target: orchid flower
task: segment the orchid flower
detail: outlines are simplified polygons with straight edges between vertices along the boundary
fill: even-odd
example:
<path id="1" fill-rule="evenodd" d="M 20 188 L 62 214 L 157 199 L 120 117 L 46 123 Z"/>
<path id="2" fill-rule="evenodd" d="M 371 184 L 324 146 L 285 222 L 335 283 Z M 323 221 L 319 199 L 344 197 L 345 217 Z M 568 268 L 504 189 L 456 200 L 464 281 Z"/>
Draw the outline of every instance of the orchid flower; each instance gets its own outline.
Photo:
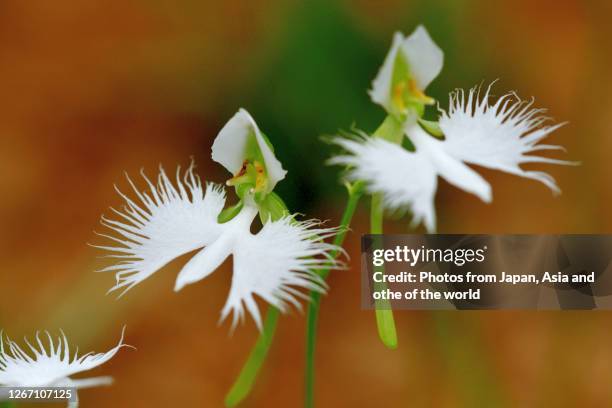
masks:
<path id="1" fill-rule="evenodd" d="M 478 87 L 466 91 L 456 90 L 450 94 L 448 111 L 440 110 L 439 122 L 423 121 L 424 105 L 430 103 L 429 97 L 424 97 L 422 91 L 440 72 L 443 56 L 424 29 L 420 27 L 406 39 L 400 34 L 396 34 L 390 51 L 370 93 L 373 101 L 385 107 L 390 113 L 387 123 L 394 125 L 381 126 L 374 138 L 361 133 L 355 137 L 341 137 L 334 139 L 346 152 L 330 159 L 330 163 L 348 166 L 348 179 L 365 181 L 370 192 L 382 194 L 385 207 L 392 209 L 410 209 L 413 215 L 413 226 L 423 222 L 429 233 L 436 230 L 434 202 L 438 176 L 489 203 L 492 199 L 491 186 L 474 170 L 465 164 L 473 164 L 540 181 L 556 193 L 560 191 L 554 179 L 546 172 L 522 170 L 521 165 L 528 163 L 573 164 L 567 161 L 539 156 L 531 153 L 547 150 L 564 150 L 559 146 L 539 143 L 563 124 L 545 125 L 549 118 L 541 115 L 545 110 L 532 108 L 533 101 L 522 100 L 514 93 L 505 94 L 494 102 L 490 101 L 491 85 L 482 96 Z M 408 150 L 401 146 L 405 139 L 414 149 Z M 405 83 L 410 83 L 410 93 L 405 93 Z"/>
<path id="2" fill-rule="evenodd" d="M 233 276 L 228 298 L 221 312 L 221 322 L 233 313 L 232 330 L 244 316 L 244 308 L 250 313 L 258 328 L 262 331 L 262 320 L 254 295 L 285 312 L 289 303 L 300 309 L 298 298 L 308 298 L 299 289 L 324 292 L 327 286 L 315 271 L 341 265 L 329 254 L 339 248 L 323 241 L 337 232 L 337 228 L 324 228 L 317 220 L 298 221 L 288 213 L 279 198 L 271 190 L 286 174 L 267 140 L 248 113 L 242 109 L 222 128 L 213 145 L 212 158 L 226 167 L 234 176 L 226 183 L 235 187 L 239 200 L 238 204 L 225 208 L 225 192 L 222 186 L 210 183 L 203 186 L 192 165 L 182 175 L 179 167 L 174 184 L 161 167 L 156 185 L 143 174 L 149 191 L 140 191 L 128 177 L 137 198 L 136 202 L 119 191 L 127 204 L 123 211 L 114 210 L 117 219 L 102 218 L 102 224 L 110 229 L 115 235 L 101 234 L 119 244 L 118 246 L 97 246 L 112 253 L 108 256 L 123 260 L 102 270 L 116 272 L 116 283 L 109 291 L 122 290 L 122 294 L 160 269 L 174 259 L 193 250 L 199 250 L 179 272 L 174 288 L 177 292 L 187 285 L 204 279 L 217 269 L 227 258 L 233 256 Z M 264 226 L 256 233 L 251 233 L 251 224 L 258 213 Z"/>
<path id="3" fill-rule="evenodd" d="M 109 385 L 114 381 L 110 376 L 79 379 L 70 378 L 75 374 L 92 369 L 105 363 L 115 356 L 121 347 L 130 347 L 123 343 L 124 331 L 117 345 L 105 353 L 89 353 L 79 356 L 77 350 L 72 354 L 66 337 L 63 331 L 56 343 L 49 332 L 45 332 L 48 344 L 42 339 L 39 332 L 36 333 L 36 341 L 37 347 L 25 339 L 29 349 L 25 351 L 16 343 L 7 337 L 5 342 L 4 336 L 0 334 L 0 385 L 7 387 L 68 387 L 78 389 Z M 77 402 L 67 405 L 75 408 L 78 404 L 78 397 Z"/>

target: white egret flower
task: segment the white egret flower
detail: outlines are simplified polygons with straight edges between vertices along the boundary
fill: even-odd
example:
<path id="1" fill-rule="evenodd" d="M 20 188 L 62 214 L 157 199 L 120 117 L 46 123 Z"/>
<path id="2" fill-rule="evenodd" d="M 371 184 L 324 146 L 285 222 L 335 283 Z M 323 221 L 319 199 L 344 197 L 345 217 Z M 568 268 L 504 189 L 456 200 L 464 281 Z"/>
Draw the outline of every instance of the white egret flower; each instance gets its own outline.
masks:
<path id="1" fill-rule="evenodd" d="M 423 221 L 428 231 L 434 231 L 436 223 L 434 198 L 437 187 L 437 176 L 441 176 L 450 183 L 477 196 L 487 203 L 491 201 L 491 187 L 478 173 L 464 163 L 474 164 L 540 181 L 556 193 L 560 191 L 552 177 L 544 172 L 523 170 L 520 165 L 528 163 L 575 164 L 567 161 L 538 156 L 529 153 L 546 150 L 564 150 L 559 146 L 538 143 L 564 124 L 544 125 L 548 118 L 541 115 L 544 110 L 532 108 L 532 103 L 521 100 L 514 93 L 504 95 L 493 104 L 489 102 L 490 86 L 481 98 L 476 87 L 466 93 L 460 89 L 450 95 L 450 105 L 448 111 L 442 111 L 439 126 L 444 135 L 444 140 L 437 139 L 425 132 L 418 123 L 406 121 L 404 131 L 414 146 L 416 151 L 409 151 L 400 146 L 381 139 L 364 136 L 353 139 L 339 138 L 335 141 L 349 153 L 332 158 L 330 163 L 350 166 L 348 178 L 366 181 L 371 192 L 382 193 L 387 207 L 393 209 L 408 207 L 413 213 L 413 224 Z"/>
<path id="2" fill-rule="evenodd" d="M 134 201 L 118 191 L 127 203 L 123 211 L 113 210 L 119 219 L 102 218 L 101 223 L 111 230 L 111 234 L 100 234 L 120 244 L 113 246 L 96 246 L 112 253 L 107 256 L 122 260 L 101 270 L 116 272 L 116 283 L 109 291 L 122 290 L 122 294 L 160 269 L 174 259 L 191 251 L 199 250 L 183 267 L 176 280 L 175 291 L 207 277 L 231 256 L 233 260 L 233 276 L 228 298 L 221 312 L 221 322 L 233 313 L 232 330 L 244 316 L 244 307 L 250 313 L 258 328 L 263 329 L 255 295 L 285 312 L 289 304 L 301 308 L 297 298 L 309 299 L 301 290 L 324 292 L 327 286 L 315 271 L 319 269 L 341 266 L 331 255 L 341 249 L 323 241 L 339 231 L 335 228 L 325 228 L 317 221 L 298 221 L 293 217 L 276 214 L 274 222 L 270 220 L 270 206 L 277 202 L 272 189 L 286 174 L 267 140 L 247 111 L 241 108 L 221 130 L 212 146 L 212 158 L 227 168 L 234 175 L 226 184 L 235 186 L 240 200 L 238 204 L 224 210 L 225 194 L 223 187 L 210 183 L 203 187 L 199 177 L 193 173 L 193 163 L 182 176 L 179 167 L 174 184 L 161 167 L 156 186 L 143 174 L 148 186 L 148 192 L 139 191 L 128 177 L 128 181 L 139 200 Z M 251 232 L 251 224 L 259 212 L 264 222 L 262 228 L 255 234 Z"/>
<path id="3" fill-rule="evenodd" d="M 406 113 L 407 108 L 411 101 L 418 101 L 422 103 L 434 103 L 431 99 L 425 96 L 423 92 L 426 88 L 438 75 L 442 69 L 444 56 L 442 51 L 433 41 L 424 27 L 419 25 L 412 34 L 406 37 L 398 31 L 394 35 L 392 44 L 382 66 L 372 84 L 372 88 L 369 92 L 372 101 L 382 106 L 390 113 Z"/>
<path id="4" fill-rule="evenodd" d="M 73 353 L 69 347 L 68 341 L 63 331 L 56 343 L 49 332 L 45 332 L 47 341 L 41 339 L 40 333 L 37 331 L 35 345 L 24 339 L 29 349 L 24 351 L 19 345 L 7 337 L 0 334 L 0 385 L 7 387 L 69 387 L 77 389 L 108 385 L 112 384 L 113 378 L 108 376 L 77 379 L 70 378 L 75 374 L 92 369 L 109 361 L 118 351 L 122 347 L 130 347 L 123 343 L 124 331 L 117 345 L 105 353 L 89 353 L 79 356 L 76 349 Z M 78 399 L 76 404 L 68 404 L 76 408 L 78 403 Z"/>
<path id="5" fill-rule="evenodd" d="M 141 192 L 129 181 L 141 203 L 136 203 L 120 192 L 127 204 L 123 212 L 114 210 L 121 220 L 102 219 L 101 223 L 112 230 L 116 235 L 102 235 L 117 242 L 119 246 L 96 246 L 111 252 L 108 256 L 123 260 L 102 270 L 116 272 L 116 284 L 109 291 L 122 289 L 124 293 L 177 257 L 193 250 L 200 249 L 181 270 L 176 280 L 175 291 L 182 289 L 185 285 L 202 280 L 218 268 L 228 257 L 233 256 L 233 274 L 230 292 L 221 316 L 223 321 L 230 312 L 234 313 L 232 328 L 244 314 L 243 303 L 260 330 L 262 326 L 261 317 L 253 295 L 257 295 L 284 312 L 288 303 L 300 307 L 296 298 L 307 298 L 298 289 L 325 291 L 325 284 L 315 271 L 322 268 L 339 265 L 329 254 L 338 248 L 322 241 L 338 231 L 334 228 L 324 228 L 316 221 L 297 222 L 292 216 L 265 223 L 257 234 L 250 233 L 251 224 L 258 211 L 253 202 L 246 202 L 239 213 L 228 222 L 220 223 L 216 220 L 225 205 L 225 195 L 222 187 L 212 184 L 203 187 L 198 177 L 193 174 L 193 164 L 181 177 L 179 168 L 174 186 L 162 168 L 156 186 L 143 175 L 149 186 L 149 192 Z"/>

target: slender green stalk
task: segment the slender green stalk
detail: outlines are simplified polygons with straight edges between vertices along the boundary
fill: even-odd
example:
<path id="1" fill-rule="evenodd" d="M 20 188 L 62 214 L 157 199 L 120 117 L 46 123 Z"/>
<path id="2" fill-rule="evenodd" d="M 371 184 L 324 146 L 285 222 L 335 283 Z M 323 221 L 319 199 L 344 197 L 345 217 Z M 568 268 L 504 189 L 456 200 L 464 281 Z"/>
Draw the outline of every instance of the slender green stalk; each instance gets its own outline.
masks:
<path id="1" fill-rule="evenodd" d="M 391 349 L 397 348 L 397 336 L 392 308 L 389 301 L 377 301 L 375 304 L 375 313 L 379 337 L 385 346 Z M 396 144 L 400 144 L 404 138 L 403 127 L 402 122 L 389 114 L 372 136 L 381 138 Z M 370 228 L 370 234 L 383 234 L 383 224 L 384 212 L 382 195 L 373 193 L 371 201 Z M 375 290 L 385 289 L 386 283 L 375 284 Z"/>
<path id="2" fill-rule="evenodd" d="M 375 304 L 376 319 L 379 336 L 384 345 L 391 349 L 397 348 L 397 336 L 393 313 L 389 300 L 377 300 Z M 383 210 L 382 195 L 373 193 L 371 202 L 370 225 L 370 232 L 373 234 L 383 234 Z M 383 283 L 381 287 L 375 287 L 375 290 L 384 290 L 386 285 Z"/>
<path id="3" fill-rule="evenodd" d="M 319 292 L 311 292 L 311 295 L 307 310 L 306 352 L 305 381 L 305 407 L 310 408 L 314 406 L 314 385 L 315 377 L 314 360 L 317 332 L 317 324 L 321 295 Z M 340 231 L 336 236 L 333 243 L 341 248 L 344 241 L 348 229 L 360 198 L 363 192 L 363 183 L 358 182 L 353 185 L 348 187 L 349 196 L 348 201 L 341 220 Z M 324 279 L 329 275 L 331 269 L 325 269 L 318 272 L 320 276 Z M 335 251 L 331 254 L 334 258 L 338 255 L 339 251 Z"/>
<path id="4" fill-rule="evenodd" d="M 272 342 L 280 312 L 276 307 L 269 307 L 265 318 L 263 330 L 250 354 L 237 379 L 228 393 L 225 399 L 225 405 L 228 407 L 235 407 L 250 393 L 258 373 L 266 357 Z"/>
<path id="5" fill-rule="evenodd" d="M 383 215 L 382 198 L 381 194 L 377 193 L 372 195 L 371 200 L 370 223 L 370 234 L 382 234 L 384 229 L 383 224 Z"/>
<path id="6" fill-rule="evenodd" d="M 318 292 L 312 292 L 307 311 L 306 353 L 305 378 L 305 400 L 304 405 L 306 408 L 310 408 L 314 407 L 314 394 L 315 372 L 315 354 L 317 331 L 318 314 L 320 309 L 320 302 L 321 294 Z"/>

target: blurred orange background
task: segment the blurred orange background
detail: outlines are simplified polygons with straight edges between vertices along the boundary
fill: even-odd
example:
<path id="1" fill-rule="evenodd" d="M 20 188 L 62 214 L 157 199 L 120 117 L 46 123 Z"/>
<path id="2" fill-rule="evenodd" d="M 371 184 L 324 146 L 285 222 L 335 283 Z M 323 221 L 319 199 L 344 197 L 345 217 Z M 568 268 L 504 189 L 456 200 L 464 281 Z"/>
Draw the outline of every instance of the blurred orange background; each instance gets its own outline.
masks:
<path id="1" fill-rule="evenodd" d="M 113 275 L 93 273 L 105 263 L 87 242 L 95 242 L 99 216 L 122 203 L 112 185 L 126 186 L 123 171 L 136 175 L 141 167 L 153 176 L 161 163 L 169 170 L 194 158 L 201 178 L 222 183 L 229 175 L 210 159 L 210 146 L 220 127 L 241 106 L 250 110 L 276 147 L 278 156 L 290 173 L 278 188 L 293 210 L 338 223 L 345 200 L 336 169 L 321 164 L 331 151 L 318 137 L 355 125 L 371 132 L 385 115 L 366 94 L 396 29 L 409 33 L 422 22 L 445 53 L 445 68 L 428 91 L 446 108 L 448 91 L 500 79 L 494 88 L 498 96 L 511 89 L 535 101 L 557 120 L 570 122 L 552 135 L 550 141 L 567 147 L 566 158 L 583 162 L 580 167 L 547 166 L 564 192 L 557 198 L 538 183 L 501 173 L 479 169 L 493 187 L 495 201 L 489 205 L 442 182 L 436 199 L 440 233 L 609 233 L 612 229 L 611 199 L 612 63 L 612 3 L 601 1 L 407 1 L 343 0 L 219 2 L 207 1 L 10 1 L 0 3 L 0 259 L 0 326 L 13 338 L 33 335 L 37 329 L 62 330 L 81 351 L 105 351 L 118 341 L 122 325 L 127 324 L 127 342 L 138 350 L 125 349 L 93 374 L 115 376 L 114 386 L 80 392 L 82 407 L 219 407 L 258 335 L 251 321 L 230 336 L 228 326 L 217 327 L 218 315 L 229 289 L 230 264 L 202 282 L 175 294 L 172 285 L 184 258 L 155 274 L 120 299 L 104 295 L 114 282 Z M 396 312 L 400 346 L 395 352 L 385 349 L 377 337 L 373 312 L 360 310 L 358 263 L 359 235 L 367 232 L 367 205 L 362 205 L 347 241 L 353 269 L 334 273 L 330 280 L 331 291 L 322 303 L 317 354 L 316 404 L 323 407 L 368 406 L 466 407 L 483 406 L 612 406 L 612 314 L 608 312 Z M 300 406 L 303 400 L 305 317 L 298 312 L 282 318 L 270 354 L 253 392 L 243 406 Z M 408 232 L 408 219 L 389 221 L 388 231 Z"/>

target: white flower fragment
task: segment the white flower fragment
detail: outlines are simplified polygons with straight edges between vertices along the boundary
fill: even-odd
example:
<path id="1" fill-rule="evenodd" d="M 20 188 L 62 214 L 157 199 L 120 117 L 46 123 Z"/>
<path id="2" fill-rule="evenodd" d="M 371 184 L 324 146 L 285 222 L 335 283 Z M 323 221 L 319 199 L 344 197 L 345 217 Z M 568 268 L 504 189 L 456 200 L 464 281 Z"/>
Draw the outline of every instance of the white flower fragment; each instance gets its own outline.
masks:
<path id="1" fill-rule="evenodd" d="M 221 187 L 209 183 L 204 190 L 191 165 L 182 177 L 177 170 L 176 187 L 161 168 L 156 186 L 147 180 L 149 192 L 140 192 L 131 184 L 141 203 L 135 202 L 122 194 L 127 204 L 123 212 L 114 211 L 122 218 L 118 220 L 102 219 L 102 224 L 110 229 L 113 235 L 103 235 L 120 244 L 116 246 L 96 246 L 111 252 L 108 256 L 122 260 L 102 270 L 116 272 L 117 283 L 110 291 L 121 289 L 125 292 L 182 254 L 199 249 L 178 274 L 175 286 L 176 292 L 186 285 L 203 279 L 212 273 L 229 257 L 233 257 L 233 274 L 230 292 L 221 316 L 222 321 L 233 311 L 233 326 L 243 317 L 245 306 L 259 328 L 262 328 L 261 318 L 253 295 L 257 295 L 269 303 L 284 311 L 288 303 L 300 307 L 297 298 L 305 298 L 300 289 L 324 292 L 325 284 L 316 273 L 317 269 L 340 266 L 339 262 L 333 259 L 332 253 L 340 248 L 322 241 L 337 232 L 337 228 L 324 228 L 316 221 L 297 222 L 291 217 L 266 222 L 257 234 L 250 233 L 251 225 L 259 210 L 253 204 L 245 203 L 239 213 L 228 222 L 220 223 L 216 220 L 225 203 L 225 197 Z"/>
<path id="2" fill-rule="evenodd" d="M 562 125 L 543 125 L 548 118 L 541 116 L 542 110 L 531 108 L 532 103 L 523 101 L 513 94 L 502 96 L 494 105 L 489 102 L 490 86 L 481 99 L 475 87 L 466 94 L 460 90 L 450 95 L 450 109 L 442 114 L 439 123 L 446 139 L 440 140 L 428 135 L 417 123 L 407 122 L 404 131 L 416 149 L 412 152 L 384 140 L 364 136 L 353 139 L 337 138 L 336 142 L 348 153 L 332 158 L 331 163 L 349 166 L 348 178 L 354 180 L 365 180 L 371 192 L 382 193 L 387 207 L 393 209 L 406 207 L 412 210 L 414 224 L 423 221 L 428 231 L 435 231 L 434 197 L 437 186 L 437 176 L 441 176 L 450 183 L 477 196 L 486 202 L 491 202 L 491 187 L 478 173 L 464 163 L 474 164 L 537 180 L 549 187 L 555 193 L 560 192 L 554 179 L 544 172 L 523 170 L 520 165 L 530 163 L 575 164 L 571 162 L 528 154 L 544 150 L 563 150 L 561 146 L 538 144 L 547 136 Z"/>
<path id="3" fill-rule="evenodd" d="M 105 353 L 89 353 L 79 356 L 77 350 L 71 351 L 66 337 L 63 332 L 55 341 L 48 331 L 42 337 L 38 331 L 34 343 L 24 339 L 28 347 L 24 350 L 15 342 L 0 333 L 0 385 L 11 387 L 73 387 L 79 389 L 106 385 L 110 385 L 113 381 L 112 377 L 95 377 L 80 379 L 70 378 L 75 374 L 92 369 L 105 363 L 115 356 L 119 349 L 123 347 L 130 347 L 123 343 L 124 331 L 117 345 Z"/>

